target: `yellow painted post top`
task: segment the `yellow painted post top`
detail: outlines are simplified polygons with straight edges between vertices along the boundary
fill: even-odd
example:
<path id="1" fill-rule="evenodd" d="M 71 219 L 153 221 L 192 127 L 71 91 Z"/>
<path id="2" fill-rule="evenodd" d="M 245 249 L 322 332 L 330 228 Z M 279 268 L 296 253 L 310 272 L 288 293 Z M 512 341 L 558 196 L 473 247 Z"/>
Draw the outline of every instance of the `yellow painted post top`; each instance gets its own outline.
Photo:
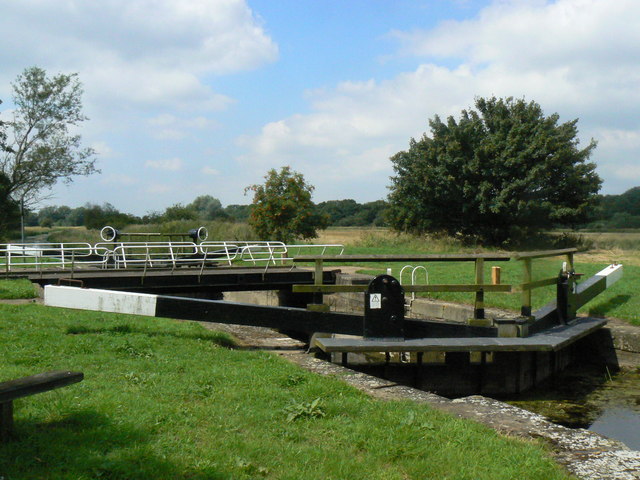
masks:
<path id="1" fill-rule="evenodd" d="M 496 266 L 492 266 L 491 273 L 491 283 L 494 285 L 499 285 L 501 282 L 501 267 Z"/>

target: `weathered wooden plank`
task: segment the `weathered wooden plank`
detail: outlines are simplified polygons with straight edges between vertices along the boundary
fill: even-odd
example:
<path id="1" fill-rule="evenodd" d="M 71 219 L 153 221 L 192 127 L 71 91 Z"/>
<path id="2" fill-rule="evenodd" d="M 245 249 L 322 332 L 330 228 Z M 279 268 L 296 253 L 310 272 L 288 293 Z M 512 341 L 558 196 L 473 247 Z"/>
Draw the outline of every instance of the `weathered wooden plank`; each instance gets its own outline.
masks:
<path id="1" fill-rule="evenodd" d="M 606 324 L 606 320 L 594 318 L 581 318 L 569 325 L 559 326 L 538 334 L 522 338 L 500 337 L 483 337 L 431 338 L 411 339 L 402 341 L 369 340 L 349 338 L 320 338 L 316 339 L 317 346 L 326 352 L 422 352 L 437 351 L 441 352 L 472 351 L 484 352 L 509 351 L 513 352 L 524 351 L 556 351 L 561 349 L 600 328 Z"/>
<path id="2" fill-rule="evenodd" d="M 552 277 L 520 284 L 515 286 L 513 291 L 520 292 L 527 290 L 530 290 L 546 286 L 553 285 L 557 284 L 558 280 L 558 276 Z"/>
<path id="3" fill-rule="evenodd" d="M 304 262 L 314 262 L 319 259 L 325 262 L 339 262 L 343 263 L 358 262 L 382 262 L 419 261 L 429 262 L 448 261 L 474 261 L 478 259 L 483 259 L 487 261 L 508 261 L 512 258 L 511 254 L 501 253 L 486 253 L 484 254 L 419 254 L 397 255 L 392 254 L 370 255 L 329 255 L 325 256 L 319 255 L 307 255 L 295 256 L 292 260 L 297 263 Z"/>
<path id="4" fill-rule="evenodd" d="M 363 292 L 367 291 L 368 285 L 293 285 L 291 290 L 295 293 L 344 293 Z"/>
<path id="5" fill-rule="evenodd" d="M 431 284 L 427 285 L 403 285 L 404 290 L 407 292 L 476 292 L 480 290 L 487 292 L 504 292 L 508 293 L 512 291 L 512 285 L 506 284 L 495 285 L 493 284 Z"/>
<path id="6" fill-rule="evenodd" d="M 517 260 L 542 258 L 558 256 L 572 254 L 578 252 L 578 248 L 566 248 L 568 249 L 548 250 L 542 251 L 520 252 L 514 252 L 511 254 L 513 259 Z"/>
<path id="7" fill-rule="evenodd" d="M 472 284 L 430 284 L 426 285 L 403 285 L 404 292 L 467 292 L 472 293 L 481 290 L 485 292 L 499 292 L 508 293 L 513 291 L 512 285 L 504 284 L 497 285 L 491 284 L 482 284 L 478 285 Z M 293 285 L 292 291 L 298 293 L 328 293 L 363 292 L 367 291 L 368 285 Z"/>
<path id="8" fill-rule="evenodd" d="M 0 383 L 0 402 L 5 402 L 58 388 L 82 381 L 84 377 L 83 372 L 59 371 L 50 372 L 29 376 L 7 381 Z"/>

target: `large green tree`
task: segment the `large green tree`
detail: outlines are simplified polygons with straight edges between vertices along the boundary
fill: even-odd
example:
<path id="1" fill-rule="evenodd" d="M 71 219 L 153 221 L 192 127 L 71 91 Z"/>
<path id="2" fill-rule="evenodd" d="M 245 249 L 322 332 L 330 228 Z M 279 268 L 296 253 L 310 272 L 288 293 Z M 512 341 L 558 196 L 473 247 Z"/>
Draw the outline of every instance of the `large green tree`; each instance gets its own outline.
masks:
<path id="1" fill-rule="evenodd" d="M 285 166 L 279 171 L 272 169 L 265 175 L 265 184 L 253 185 L 246 188 L 245 193 L 252 190 L 254 194 L 249 223 L 261 239 L 276 240 L 286 243 L 290 243 L 299 238 L 306 239 L 317 237 L 317 230 L 326 228 L 328 221 L 327 217 L 318 213 L 312 199 L 313 186 L 306 183 L 303 175 Z"/>
<path id="2" fill-rule="evenodd" d="M 438 232 L 476 238 L 487 244 L 499 245 L 554 225 L 571 225 L 586 221 L 592 212 L 602 180 L 595 172 L 596 165 L 587 161 L 596 145 L 593 140 L 584 148 L 579 148 L 577 119 L 560 124 L 558 114 L 545 116 L 539 104 L 521 99 L 476 98 L 475 109 L 463 110 L 458 121 L 450 116 L 445 123 L 437 116 L 429 122 L 431 135 L 424 134 L 420 140 L 411 139 L 408 151 L 400 151 L 391 158 L 395 172 L 390 189 L 389 221 L 394 229 L 415 233 Z"/>
<path id="3" fill-rule="evenodd" d="M 13 108 L 9 117 L 4 119 L 4 132 L 0 136 L 0 170 L 8 179 L 7 191 L 10 197 L 27 205 L 34 203 L 42 196 L 43 192 L 60 180 L 71 181 L 73 176 L 90 174 L 96 172 L 94 149 L 81 147 L 81 136 L 75 133 L 79 125 L 86 120 L 82 107 L 82 86 L 76 74 L 60 74 L 50 77 L 40 67 L 31 67 L 24 70 L 12 85 L 13 89 Z"/>
<path id="4" fill-rule="evenodd" d="M 0 172 L 0 240 L 6 239 L 8 233 L 19 226 L 20 216 L 20 212 L 18 204 L 12 199 L 10 197 L 8 192 L 9 180 L 6 176 Z"/>

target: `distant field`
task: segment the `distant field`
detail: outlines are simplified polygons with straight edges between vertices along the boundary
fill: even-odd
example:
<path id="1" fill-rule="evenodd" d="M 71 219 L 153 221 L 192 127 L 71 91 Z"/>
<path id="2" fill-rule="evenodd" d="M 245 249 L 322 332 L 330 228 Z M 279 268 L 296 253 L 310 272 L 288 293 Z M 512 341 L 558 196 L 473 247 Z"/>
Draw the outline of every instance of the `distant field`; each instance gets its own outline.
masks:
<path id="1" fill-rule="evenodd" d="M 386 238 L 390 238 L 394 235 L 386 228 L 343 227 L 330 227 L 325 230 L 319 232 L 319 237 L 313 240 L 313 243 L 326 244 L 333 244 L 337 243 L 347 245 L 352 245 L 360 243 L 367 240 L 367 238 L 374 236 Z"/>

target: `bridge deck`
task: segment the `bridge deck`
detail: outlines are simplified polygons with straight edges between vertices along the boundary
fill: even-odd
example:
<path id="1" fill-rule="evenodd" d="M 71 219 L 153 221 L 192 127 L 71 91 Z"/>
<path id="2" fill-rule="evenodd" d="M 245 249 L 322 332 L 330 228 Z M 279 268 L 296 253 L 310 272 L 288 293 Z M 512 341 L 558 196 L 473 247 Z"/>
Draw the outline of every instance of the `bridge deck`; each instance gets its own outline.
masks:
<path id="1" fill-rule="evenodd" d="M 432 338 L 410 339 L 402 341 L 378 340 L 368 340 L 356 338 L 315 338 L 316 345 L 325 352 L 347 352 L 351 353 L 370 352 L 427 352 L 431 351 L 446 352 L 465 351 L 487 352 L 506 351 L 516 352 L 529 351 L 557 351 L 580 339 L 605 325 L 608 321 L 597 318 L 579 318 L 567 325 L 561 325 L 528 337 L 518 338 L 491 337 L 447 338 Z"/>
<path id="2" fill-rule="evenodd" d="M 112 290 L 156 293 L 190 291 L 220 291 L 273 290 L 288 288 L 294 284 L 313 284 L 315 275 L 312 270 L 295 267 L 271 267 L 267 270 L 263 267 L 220 267 L 213 269 L 206 269 L 201 272 L 199 268 L 182 268 L 161 270 L 127 269 L 56 271 L 24 271 L 19 274 L 42 286 L 60 284 Z M 335 283 L 336 274 L 339 270 L 323 271 L 323 283 L 328 284 Z"/>

